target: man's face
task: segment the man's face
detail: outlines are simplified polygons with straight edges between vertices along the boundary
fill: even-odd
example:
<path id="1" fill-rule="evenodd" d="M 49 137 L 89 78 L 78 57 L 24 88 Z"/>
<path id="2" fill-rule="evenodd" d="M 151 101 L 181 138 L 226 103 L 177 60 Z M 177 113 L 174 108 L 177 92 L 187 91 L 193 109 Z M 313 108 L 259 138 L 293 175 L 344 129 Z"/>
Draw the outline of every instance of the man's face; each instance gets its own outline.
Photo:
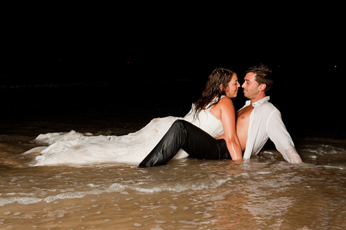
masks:
<path id="1" fill-rule="evenodd" d="M 256 80 L 256 74 L 250 72 L 245 75 L 245 76 L 243 85 L 242 85 L 244 96 L 249 99 L 255 99 L 257 96 L 259 92 L 259 84 Z"/>

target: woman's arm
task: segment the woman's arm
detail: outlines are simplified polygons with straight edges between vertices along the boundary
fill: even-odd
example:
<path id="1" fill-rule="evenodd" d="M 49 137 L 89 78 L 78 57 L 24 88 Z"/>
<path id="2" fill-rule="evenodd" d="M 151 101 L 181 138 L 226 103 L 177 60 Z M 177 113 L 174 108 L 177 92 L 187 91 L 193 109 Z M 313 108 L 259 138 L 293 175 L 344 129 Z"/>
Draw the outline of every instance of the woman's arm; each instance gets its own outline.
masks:
<path id="1" fill-rule="evenodd" d="M 223 134 L 221 138 L 222 138 L 226 141 L 227 147 L 232 158 L 232 160 L 242 160 L 242 154 L 240 142 L 237 135 L 236 130 L 236 119 L 235 111 L 233 103 L 231 99 L 227 97 L 223 97 L 215 107 L 215 109 L 219 110 L 219 115 L 223 126 L 224 132 L 224 136 Z"/>

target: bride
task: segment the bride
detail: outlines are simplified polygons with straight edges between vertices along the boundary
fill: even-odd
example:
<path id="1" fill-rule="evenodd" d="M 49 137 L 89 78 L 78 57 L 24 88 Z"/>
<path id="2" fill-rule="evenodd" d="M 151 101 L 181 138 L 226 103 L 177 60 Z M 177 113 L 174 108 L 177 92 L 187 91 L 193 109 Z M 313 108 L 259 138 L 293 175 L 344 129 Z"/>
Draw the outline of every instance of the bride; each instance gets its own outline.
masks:
<path id="1" fill-rule="evenodd" d="M 62 164 L 82 164 L 108 162 L 114 162 L 136 164 L 140 163 L 160 140 L 177 119 L 182 119 L 191 123 L 200 128 L 215 138 L 224 134 L 224 128 L 228 130 L 229 122 L 223 122 L 217 118 L 223 109 L 228 109 L 227 105 L 234 109 L 232 101 L 228 98 L 236 98 L 239 85 L 237 75 L 233 71 L 223 68 L 217 68 L 212 71 L 209 77 L 205 88 L 200 99 L 192 105 L 190 112 L 183 118 L 169 116 L 168 117 L 152 119 L 145 127 L 136 132 L 121 136 L 85 136 L 81 133 L 71 131 L 68 133 L 49 133 L 39 135 L 35 140 L 35 142 L 46 146 L 37 147 L 26 152 L 24 154 L 34 153 L 39 153 L 33 165 L 36 166 Z M 189 157 L 185 151 L 181 150 L 175 155 L 174 159 Z M 222 104 L 227 106 L 215 106 Z"/>

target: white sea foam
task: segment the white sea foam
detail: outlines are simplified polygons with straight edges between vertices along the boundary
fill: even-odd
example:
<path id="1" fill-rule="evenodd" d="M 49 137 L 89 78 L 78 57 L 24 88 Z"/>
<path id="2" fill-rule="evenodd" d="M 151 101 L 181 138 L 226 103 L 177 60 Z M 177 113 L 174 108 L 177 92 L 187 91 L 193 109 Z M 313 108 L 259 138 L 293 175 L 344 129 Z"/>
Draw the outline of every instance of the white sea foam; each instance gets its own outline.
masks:
<path id="1" fill-rule="evenodd" d="M 233 179 L 231 178 L 226 178 L 228 179 L 206 180 L 182 183 L 162 183 L 159 185 L 152 186 L 148 186 L 148 184 L 142 186 L 135 184 L 129 184 L 113 183 L 108 187 L 104 189 L 93 189 L 89 191 L 73 191 L 74 189 L 59 190 L 63 192 L 55 195 L 51 195 L 45 198 L 16 197 L 2 198 L 0 200 L 0 206 L 2 206 L 16 202 L 20 204 L 30 204 L 37 203 L 43 201 L 47 203 L 53 202 L 57 200 L 71 199 L 82 198 L 88 195 L 96 195 L 104 193 L 113 193 L 117 192 L 127 194 L 126 190 L 131 190 L 135 192 L 146 194 L 164 192 L 166 191 L 173 192 L 196 191 L 208 189 L 214 189 Z M 14 193 L 8 193 L 5 195 L 17 195 Z M 92 184 L 88 184 L 88 186 L 93 188 L 99 186 L 89 186 Z M 246 173 L 242 176 L 249 176 Z M 50 190 L 54 192 L 57 190 Z"/>
<path id="2" fill-rule="evenodd" d="M 300 151 L 306 152 L 318 155 L 338 154 L 346 154 L 346 149 L 341 147 L 339 147 L 329 144 L 315 144 L 313 145 L 304 145 L 301 149 L 300 147 Z"/>
<path id="3" fill-rule="evenodd" d="M 322 166 L 325 168 L 338 169 L 344 170 L 346 168 L 342 166 L 337 166 L 327 165 Z"/>
<path id="4" fill-rule="evenodd" d="M 229 181 L 233 179 L 231 178 L 226 178 L 228 179 L 209 180 L 205 182 L 195 182 L 193 183 L 191 182 L 183 184 L 175 184 L 161 183 L 160 186 L 154 186 L 147 188 L 142 187 L 134 185 L 124 185 L 117 183 L 112 184 L 109 188 L 108 191 L 122 191 L 126 189 L 128 189 L 136 191 L 142 193 L 152 193 L 168 191 L 173 192 L 195 191 L 207 189 L 216 188 Z"/>
<path id="5" fill-rule="evenodd" d="M 91 192 L 69 192 L 67 193 L 59 194 L 54 196 L 50 196 L 44 199 L 45 202 L 50 203 L 56 200 L 61 199 L 65 199 L 82 198 L 86 196 L 84 195 L 91 194 Z"/>
<path id="6" fill-rule="evenodd" d="M 266 171 L 262 171 L 260 172 L 256 172 L 256 174 L 269 174 L 271 173 Z"/>
<path id="7" fill-rule="evenodd" d="M 11 197 L 9 198 L 0 198 L 0 206 L 4 206 L 4 205 L 13 203 L 18 202 L 20 204 L 28 205 L 29 204 L 37 203 L 42 201 L 42 199 L 38 198 L 21 197 Z"/>

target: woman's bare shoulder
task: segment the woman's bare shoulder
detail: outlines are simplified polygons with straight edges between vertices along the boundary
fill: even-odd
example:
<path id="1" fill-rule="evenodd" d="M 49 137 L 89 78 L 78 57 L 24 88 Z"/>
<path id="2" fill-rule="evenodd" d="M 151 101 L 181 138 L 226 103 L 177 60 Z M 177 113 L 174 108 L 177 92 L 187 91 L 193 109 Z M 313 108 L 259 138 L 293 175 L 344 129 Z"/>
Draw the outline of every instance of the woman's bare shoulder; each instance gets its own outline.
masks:
<path id="1" fill-rule="evenodd" d="M 224 96 L 226 97 L 221 98 L 219 102 L 221 106 L 222 105 L 225 105 L 230 106 L 228 105 L 233 105 L 233 102 L 231 98 Z"/>

